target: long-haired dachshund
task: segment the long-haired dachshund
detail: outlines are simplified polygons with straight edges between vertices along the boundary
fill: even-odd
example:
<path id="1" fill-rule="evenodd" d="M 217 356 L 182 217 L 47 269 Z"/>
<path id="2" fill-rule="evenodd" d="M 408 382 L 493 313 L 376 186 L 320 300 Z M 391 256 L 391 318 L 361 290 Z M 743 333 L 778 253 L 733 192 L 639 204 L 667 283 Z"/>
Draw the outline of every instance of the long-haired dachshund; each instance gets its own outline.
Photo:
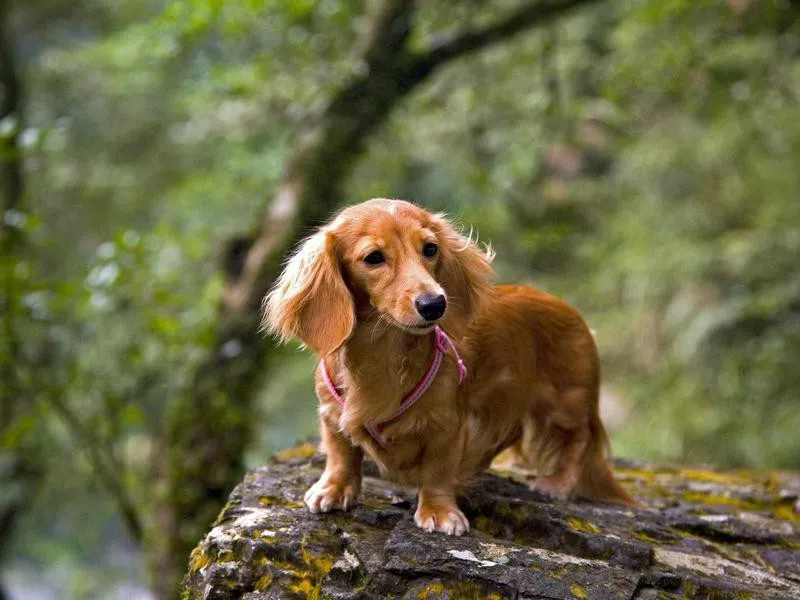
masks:
<path id="1" fill-rule="evenodd" d="M 404 201 L 375 199 L 347 208 L 301 244 L 264 302 L 264 327 L 286 339 L 297 336 L 321 359 L 316 375 L 322 443 L 328 459 L 322 477 L 306 492 L 305 501 L 312 513 L 352 507 L 361 488 L 361 463 L 365 451 L 389 477 L 419 487 L 419 500 L 414 522 L 425 530 L 461 535 L 470 525 L 456 503 L 457 491 L 506 447 L 537 470 L 536 488 L 559 498 L 578 496 L 603 502 L 636 503 L 615 480 L 605 456 L 608 440 L 598 414 L 599 357 L 592 335 L 578 312 L 557 298 L 528 287 L 490 285 L 492 253 L 461 234 L 444 218 Z"/>

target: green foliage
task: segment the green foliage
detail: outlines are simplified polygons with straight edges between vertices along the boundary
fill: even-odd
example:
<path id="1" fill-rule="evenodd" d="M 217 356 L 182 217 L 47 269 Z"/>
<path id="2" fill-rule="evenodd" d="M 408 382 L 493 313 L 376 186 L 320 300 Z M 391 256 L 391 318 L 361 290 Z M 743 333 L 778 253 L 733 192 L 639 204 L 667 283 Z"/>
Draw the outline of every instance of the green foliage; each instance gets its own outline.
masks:
<path id="1" fill-rule="evenodd" d="M 494 244 L 502 280 L 532 282 L 564 297 L 579 308 L 596 331 L 609 387 L 624 416 L 613 440 L 617 455 L 724 465 L 798 467 L 800 370 L 794 363 L 800 349 L 800 204 L 796 199 L 800 153 L 800 33 L 792 4 L 761 0 L 638 0 L 625 3 L 601 3 L 566 20 L 451 64 L 401 106 L 372 138 L 345 191 L 349 202 L 376 196 L 406 197 L 451 214 Z M 0 434 L 0 449 L 15 452 L 30 447 L 48 458 L 40 499 L 26 520 L 16 549 L 25 560 L 64 560 L 77 537 L 52 532 L 81 529 L 79 562 L 105 566 L 99 548 L 121 533 L 118 522 L 102 534 L 113 508 L 97 478 L 98 463 L 121 472 L 137 506 L 147 506 L 154 451 L 170 401 L 185 391 L 214 336 L 218 302 L 226 280 L 219 269 L 228 240 L 256 229 L 281 177 L 295 134 L 361 66 L 353 49 L 368 3 L 337 0 L 153 0 L 149 2 L 82 0 L 71 10 L 45 1 L 17 4 L 17 21 L 26 37 L 26 209 L 18 214 L 27 239 L 24 253 L 0 266 L 3 281 L 12 266 L 24 360 L 17 365 L 29 400 Z M 292 349 L 276 351 L 255 418 L 260 426 L 247 460 L 258 465 L 268 452 L 316 432 L 311 358 Z M 412 48 L 421 49 L 439 34 L 490 22 L 515 2 L 422 2 Z M 52 506 L 64 497 L 64 513 L 54 518 Z M 74 595 L 103 594 L 100 584 Z M 88 505 L 98 526 L 86 526 Z"/>
<path id="2" fill-rule="evenodd" d="M 600 7 L 543 35 L 532 35 L 452 67 L 398 114 L 391 127 L 375 139 L 358 175 L 351 182 L 351 195 L 404 193 L 457 213 L 496 245 L 499 270 L 504 280 L 527 280 L 562 295 L 580 308 L 597 333 L 608 384 L 629 406 L 629 417 L 615 437 L 616 453 L 631 457 L 733 465 L 797 467 L 798 371 L 792 363 L 798 349 L 800 282 L 797 278 L 800 208 L 796 200 L 798 145 L 798 33 L 794 8 L 763 2 L 740 14 L 724 2 L 639 1 L 626 8 Z"/>

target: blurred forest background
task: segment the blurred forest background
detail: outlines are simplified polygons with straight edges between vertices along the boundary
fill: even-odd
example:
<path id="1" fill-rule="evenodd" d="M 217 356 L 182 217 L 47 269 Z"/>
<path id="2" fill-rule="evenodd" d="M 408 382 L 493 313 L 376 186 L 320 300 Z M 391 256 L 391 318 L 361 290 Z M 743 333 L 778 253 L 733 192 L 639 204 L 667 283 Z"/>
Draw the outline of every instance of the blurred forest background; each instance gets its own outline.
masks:
<path id="1" fill-rule="evenodd" d="M 189 553 L 247 466 L 262 464 L 269 453 L 316 432 L 311 355 L 275 346 L 257 333 L 257 303 L 276 274 L 281 255 L 339 206 L 376 196 L 403 197 L 456 216 L 496 246 L 500 280 L 532 282 L 578 306 L 596 332 L 605 370 L 604 409 L 618 457 L 747 467 L 800 468 L 800 33 L 800 7 L 787 0 L 3 0 L 0 4 L 0 197 L 3 201 L 0 270 L 0 554 L 3 590 L 10 598 L 172 598 Z"/>

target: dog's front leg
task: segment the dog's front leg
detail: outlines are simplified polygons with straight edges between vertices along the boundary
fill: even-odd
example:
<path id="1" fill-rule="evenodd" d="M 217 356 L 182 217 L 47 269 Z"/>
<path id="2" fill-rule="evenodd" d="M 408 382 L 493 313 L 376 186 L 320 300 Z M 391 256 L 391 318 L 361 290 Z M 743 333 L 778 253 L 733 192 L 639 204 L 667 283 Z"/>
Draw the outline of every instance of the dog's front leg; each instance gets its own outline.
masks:
<path id="1" fill-rule="evenodd" d="M 327 457 L 325 470 L 320 478 L 305 494 L 305 503 L 311 512 L 328 512 L 335 509 L 348 510 L 356 503 L 361 487 L 362 475 L 361 470 L 362 466 L 363 452 L 360 447 L 353 446 L 349 440 L 327 422 L 326 417 L 321 417 L 321 436 Z"/>
<path id="2" fill-rule="evenodd" d="M 426 449 L 420 474 L 420 485 L 418 505 L 414 518 L 417 526 L 429 532 L 435 531 L 451 535 L 461 535 L 469 531 L 469 521 L 457 505 L 456 494 L 458 487 L 457 474 L 460 461 L 459 445 L 456 440 L 448 440 L 449 444 L 440 444 Z"/>

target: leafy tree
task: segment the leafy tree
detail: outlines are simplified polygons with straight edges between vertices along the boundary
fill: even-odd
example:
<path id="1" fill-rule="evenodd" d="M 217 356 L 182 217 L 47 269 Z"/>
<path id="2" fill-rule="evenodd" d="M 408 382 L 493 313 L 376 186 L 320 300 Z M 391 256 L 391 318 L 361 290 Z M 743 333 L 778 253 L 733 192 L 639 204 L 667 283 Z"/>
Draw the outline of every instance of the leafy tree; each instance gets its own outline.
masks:
<path id="1" fill-rule="evenodd" d="M 141 273 L 164 273 L 165 251 L 133 229 L 99 245 L 82 289 L 62 293 L 85 311 L 60 316 L 70 331 L 56 347 L 70 394 L 51 398 L 52 408 L 86 450 L 87 460 L 118 504 L 130 534 L 148 548 L 156 595 L 170 597 L 184 569 L 188 553 L 241 475 L 244 454 L 252 434 L 252 403 L 266 366 L 268 342 L 258 334 L 258 304 L 279 270 L 280 259 L 309 227 L 324 220 L 342 201 L 341 188 L 367 138 L 406 95 L 445 63 L 496 43 L 583 4 L 585 0 L 542 1 L 522 4 L 504 16 L 437 37 L 435 30 L 418 32 L 416 4 L 408 0 L 386 0 L 369 5 L 358 34 L 351 35 L 353 48 L 330 80 L 317 87 L 328 100 L 310 109 L 285 150 L 289 158 L 280 175 L 267 182 L 277 188 L 261 227 L 252 235 L 227 240 L 227 279 L 213 329 L 198 324 L 213 322 L 208 313 L 220 280 L 211 285 L 192 327 L 174 320 L 190 318 L 186 309 L 170 316 L 170 292 L 160 293 L 158 278 L 147 290 L 163 311 L 157 315 L 134 314 L 121 323 L 119 318 L 131 305 L 126 292 Z M 80 50 L 49 55 L 53 75 L 41 82 L 42 111 L 51 112 L 65 101 L 74 107 L 78 98 L 93 98 L 92 106 L 72 111 L 72 120 L 48 139 L 59 168 L 47 171 L 48 188 L 80 193 L 80 219 L 105 220 L 131 199 L 127 222 L 145 221 L 152 206 L 135 200 L 144 188 L 130 185 L 139 169 L 144 169 L 154 192 L 172 185 L 174 198 L 196 203 L 196 192 L 231 181 L 194 179 L 197 162 L 220 160 L 213 150 L 190 155 L 193 164 L 176 168 L 160 159 L 183 136 L 197 135 L 191 121 L 163 136 L 163 125 L 188 109 L 160 92 L 169 80 L 182 76 L 187 90 L 208 74 L 203 62 L 218 52 L 231 59 L 252 52 L 252 43 L 275 44 L 269 37 L 293 32 L 299 39 L 318 33 L 317 45 L 342 49 L 342 42 L 324 34 L 321 5 L 197 2 L 172 2 L 157 16 Z M 157 424 L 149 455 L 152 472 L 124 459 L 124 446 L 158 401 L 166 402 L 164 428 Z M 235 96 L 260 83 L 259 69 L 275 69 L 262 57 L 238 72 L 227 72 L 210 81 Z M 82 64 L 109 59 L 117 68 L 104 74 L 104 95 L 91 94 L 92 80 L 77 76 Z M 117 98 L 134 92 L 146 101 L 121 107 L 132 111 L 111 131 L 86 126 L 92 121 L 121 117 Z M 343 25 L 356 17 L 347 4 L 328 3 L 326 10 Z M 289 41 L 278 52 L 295 62 L 309 47 Z M 58 236 L 82 227 L 72 220 L 59 220 L 50 234 Z M 140 340 L 129 336 L 140 317 L 152 335 Z M 275 28 L 265 32 L 251 25 L 254 17 L 276 19 Z M 42 216 L 61 214 L 61 207 L 39 197 Z M 221 49 L 216 37 L 227 33 L 246 41 Z M 199 352 L 188 362 L 169 352 L 190 349 L 194 343 Z M 222 138 L 237 134 L 228 127 L 212 130 L 200 135 Z M 264 110 L 251 101 L 230 106 L 238 110 Z M 185 97 L 190 115 L 198 94 L 194 88 Z M 282 102 L 280 91 L 266 91 L 266 102 Z M 115 203 L 103 208 L 100 199 L 113 189 Z M 90 351 L 76 351 L 75 341 L 90 341 Z M 129 487 L 128 477 L 145 482 L 145 488 Z M 149 366 L 148 348 L 159 366 Z M 117 357 L 116 361 L 98 360 L 100 355 Z M 88 181 L 77 188 L 75 176 Z"/>
<path id="2" fill-rule="evenodd" d="M 28 486 L 8 486 L 15 469 L 3 470 L 0 490 L 19 489 L 12 520 L 41 554 L 63 555 L 64 540 L 80 540 L 82 563 L 101 561 L 107 544 L 121 536 L 146 549 L 151 580 L 160 597 L 170 596 L 190 550 L 248 464 L 259 464 L 267 452 L 315 429 L 311 357 L 275 347 L 257 333 L 259 300 L 276 274 L 282 254 L 342 204 L 375 196 L 407 197 L 456 215 L 496 245 L 501 279 L 532 282 L 575 303 L 596 331 L 611 397 L 617 399 L 625 426 L 614 434 L 616 452 L 633 457 L 738 465 L 796 466 L 798 320 L 796 162 L 798 158 L 796 9 L 793 4 L 753 0 L 640 0 L 624 3 L 543 0 L 478 2 L 191 0 L 83 0 L 73 3 L 40 0 L 16 4 L 10 13 L 19 77 L 25 85 L 25 120 L 3 121 L 3 166 L 24 175 L 26 189 L 3 220 L 3 333 L 0 345 L 4 456 L 30 461 Z M 95 572 L 72 581 L 71 596 L 103 593 Z M 107 539 L 99 526 L 61 533 L 71 523 L 86 523 L 87 509 L 101 522 L 114 513 Z"/>
<path id="3" fill-rule="evenodd" d="M 26 219 L 23 209 L 24 182 L 20 146 L 20 132 L 23 124 L 22 87 L 13 50 L 13 40 L 8 18 L 8 6 L 4 4 L 0 9 L 0 135 L 0 194 L 3 219 L 0 224 L 0 298 L 2 309 L 2 334 L 0 348 L 0 479 L 3 483 L 0 493 L 0 561 L 4 558 L 8 541 L 39 480 L 41 459 L 34 435 L 36 410 L 29 405 L 34 400 L 30 383 L 35 368 L 26 354 L 23 337 L 30 332 L 23 321 L 21 301 L 28 284 L 27 278 L 29 266 L 25 256 L 25 241 Z M 0 580 L 0 598 L 5 598 L 5 593 Z"/>

